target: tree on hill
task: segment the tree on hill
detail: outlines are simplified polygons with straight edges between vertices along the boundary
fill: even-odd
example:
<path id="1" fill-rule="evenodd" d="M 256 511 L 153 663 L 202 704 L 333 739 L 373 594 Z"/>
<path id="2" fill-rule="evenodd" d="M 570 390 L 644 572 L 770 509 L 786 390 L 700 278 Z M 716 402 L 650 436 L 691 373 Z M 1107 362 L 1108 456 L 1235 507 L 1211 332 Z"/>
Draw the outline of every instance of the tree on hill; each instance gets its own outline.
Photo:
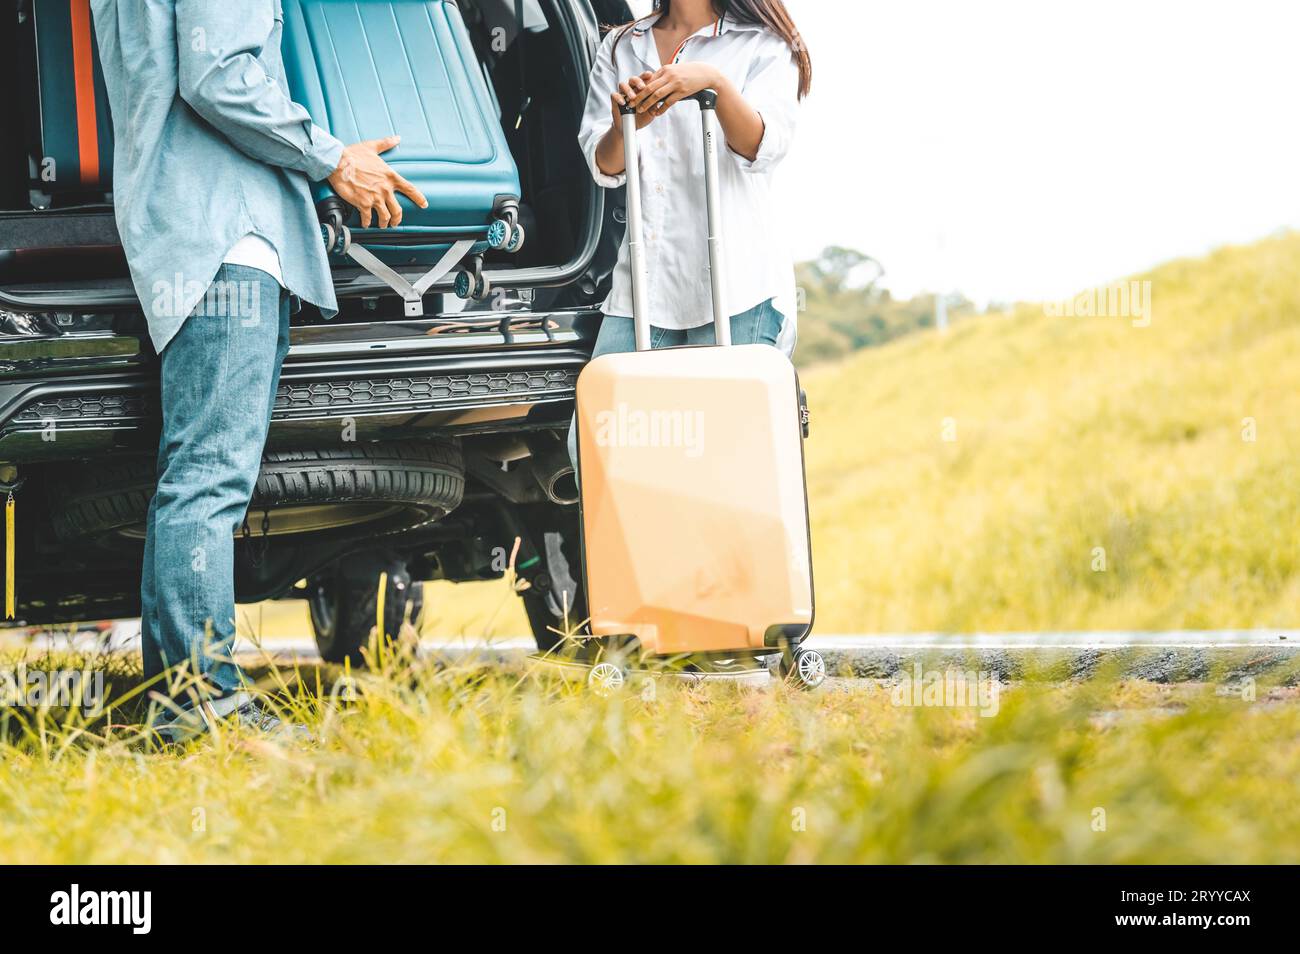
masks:
<path id="1" fill-rule="evenodd" d="M 895 299 L 887 289 L 879 287 L 878 280 L 885 272 L 876 260 L 857 250 L 832 245 L 814 259 L 795 266 L 801 307 L 797 364 L 804 366 L 837 358 L 861 348 L 878 346 L 907 334 L 934 326 L 935 294 L 927 293 L 907 299 Z M 962 295 L 949 295 L 948 314 L 953 319 L 975 312 L 973 304 Z"/>

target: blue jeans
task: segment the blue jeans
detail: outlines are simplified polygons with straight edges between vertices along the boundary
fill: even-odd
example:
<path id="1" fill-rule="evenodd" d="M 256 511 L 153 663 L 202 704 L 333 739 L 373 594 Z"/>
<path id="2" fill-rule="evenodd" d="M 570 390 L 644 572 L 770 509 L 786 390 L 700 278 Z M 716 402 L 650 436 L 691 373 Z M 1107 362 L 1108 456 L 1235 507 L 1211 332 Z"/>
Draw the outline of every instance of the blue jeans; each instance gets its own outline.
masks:
<path id="1" fill-rule="evenodd" d="M 268 273 L 244 266 L 222 265 L 206 295 L 161 354 L 162 431 L 157 460 L 158 486 L 149 506 L 141 590 L 144 673 L 147 680 L 188 661 L 191 674 L 202 674 L 213 696 L 222 696 L 244 685 L 243 675 L 230 656 L 235 635 L 234 538 L 243 521 L 260 468 L 281 366 L 289 345 L 288 296 Z"/>
<path id="2" fill-rule="evenodd" d="M 751 309 L 731 317 L 732 344 L 736 345 L 760 343 L 775 346 L 784 321 L 782 313 L 774 307 L 773 300 L 770 299 Z M 593 350 L 592 358 L 611 353 L 626 353 L 636 350 L 634 319 L 608 315 L 603 318 Z M 712 322 L 694 328 L 682 330 L 651 326 L 651 349 L 716 344 L 715 326 Z M 568 450 L 576 472 L 577 466 L 576 414 L 569 429 Z"/>

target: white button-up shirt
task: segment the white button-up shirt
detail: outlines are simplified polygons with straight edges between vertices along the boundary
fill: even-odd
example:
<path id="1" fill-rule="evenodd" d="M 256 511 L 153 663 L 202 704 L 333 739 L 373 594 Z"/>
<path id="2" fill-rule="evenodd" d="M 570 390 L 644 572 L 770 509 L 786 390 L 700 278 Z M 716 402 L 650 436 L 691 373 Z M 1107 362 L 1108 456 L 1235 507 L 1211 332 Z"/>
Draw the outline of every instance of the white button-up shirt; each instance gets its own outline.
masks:
<path id="1" fill-rule="evenodd" d="M 777 220 L 771 199 L 773 171 L 787 153 L 796 126 L 799 78 L 797 62 L 788 44 L 765 27 L 721 19 L 686 39 L 673 62 L 707 62 L 720 69 L 764 120 L 765 130 L 757 157 L 753 162 L 726 148 L 719 154 L 724 246 L 724 286 L 728 311 L 735 316 L 770 299 L 786 319 L 778 345 L 791 354 L 795 342 L 796 304 L 793 262 L 783 224 Z M 686 330 L 712 321 L 700 109 L 693 100 L 683 100 L 638 133 L 650 322 L 657 327 Z M 596 57 L 579 142 L 597 184 L 610 189 L 625 185 L 627 175 L 609 176 L 601 172 L 595 158 L 597 147 L 612 125 L 611 96 L 621 81 L 662 67 L 649 18 L 627 31 L 615 48 L 616 29 L 607 35 Z M 612 291 L 602 307 L 605 314 L 632 317 L 633 305 L 629 248 L 625 238 L 614 275 Z"/>

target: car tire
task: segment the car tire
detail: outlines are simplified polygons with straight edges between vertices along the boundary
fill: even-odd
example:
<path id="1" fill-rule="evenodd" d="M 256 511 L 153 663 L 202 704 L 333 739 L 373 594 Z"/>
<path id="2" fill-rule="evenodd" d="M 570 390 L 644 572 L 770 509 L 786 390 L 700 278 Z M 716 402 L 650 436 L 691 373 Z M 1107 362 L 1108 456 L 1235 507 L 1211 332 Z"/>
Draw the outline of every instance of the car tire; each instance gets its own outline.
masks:
<path id="1" fill-rule="evenodd" d="M 440 519 L 460 504 L 464 488 L 464 463 L 458 442 L 451 441 L 362 443 L 324 450 L 266 451 L 254 490 L 248 518 L 250 536 L 261 536 L 261 516 L 267 516 L 272 534 L 326 534 L 374 537 L 412 529 Z M 156 485 L 155 463 L 149 458 L 133 458 L 116 463 L 86 468 L 71 477 L 55 475 L 50 478 L 50 511 L 54 534 L 64 542 L 91 540 L 108 536 L 142 537 L 150 500 Z"/>
<path id="2" fill-rule="evenodd" d="M 542 653 L 551 653 L 561 644 L 561 636 L 551 629 L 563 629 L 564 623 L 561 618 L 552 613 L 545 596 L 525 593 L 520 596 L 538 650 Z"/>
<path id="3" fill-rule="evenodd" d="M 366 652 L 371 644 L 371 635 L 377 626 L 380 572 L 385 575 L 383 632 L 379 635 L 388 649 L 398 642 L 404 625 L 408 620 L 418 634 L 423 612 L 423 584 L 411 580 L 404 561 L 393 559 L 370 564 L 371 572 L 358 572 L 358 564 L 366 565 L 364 560 L 339 565 L 326 574 L 309 582 L 307 604 L 318 650 L 323 661 L 340 664 L 348 661 L 355 669 L 366 665 Z"/>
<path id="4" fill-rule="evenodd" d="M 551 653 L 560 648 L 565 639 L 557 631 L 568 632 L 579 640 L 586 631 L 587 607 L 582 588 L 576 514 L 574 519 L 546 530 L 535 525 L 529 528 L 540 560 L 535 568 L 522 574 L 531 586 L 519 594 L 538 650 L 542 653 Z M 567 619 L 565 613 L 566 602 L 568 606 Z"/>

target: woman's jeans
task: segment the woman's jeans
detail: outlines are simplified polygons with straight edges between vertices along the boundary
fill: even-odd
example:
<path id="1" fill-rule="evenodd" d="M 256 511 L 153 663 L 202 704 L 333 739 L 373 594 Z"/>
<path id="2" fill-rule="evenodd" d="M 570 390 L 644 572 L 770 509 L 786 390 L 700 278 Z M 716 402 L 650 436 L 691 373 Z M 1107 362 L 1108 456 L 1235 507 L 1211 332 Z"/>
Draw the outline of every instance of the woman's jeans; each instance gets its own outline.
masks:
<path id="1" fill-rule="evenodd" d="M 188 661 L 190 674 L 201 674 L 213 696 L 227 694 L 243 685 L 242 673 L 230 658 L 235 635 L 234 538 L 243 521 L 259 471 L 282 363 L 289 346 L 288 295 L 266 272 L 244 266 L 222 265 L 206 295 L 161 354 L 162 431 L 157 462 L 158 484 L 149 508 L 141 591 L 144 671 L 147 680 Z"/>
<path id="2" fill-rule="evenodd" d="M 732 343 L 736 345 L 759 343 L 775 346 L 785 318 L 773 305 L 773 300 L 769 299 L 761 304 L 731 318 Z M 606 315 L 603 319 L 592 354 L 593 359 L 605 354 L 636 351 L 634 324 L 631 318 Z M 666 329 L 651 325 L 651 349 L 698 345 L 716 345 L 715 325 L 711 322 L 694 328 L 682 330 Z M 569 431 L 568 446 L 570 458 L 577 470 L 576 414 Z"/>

